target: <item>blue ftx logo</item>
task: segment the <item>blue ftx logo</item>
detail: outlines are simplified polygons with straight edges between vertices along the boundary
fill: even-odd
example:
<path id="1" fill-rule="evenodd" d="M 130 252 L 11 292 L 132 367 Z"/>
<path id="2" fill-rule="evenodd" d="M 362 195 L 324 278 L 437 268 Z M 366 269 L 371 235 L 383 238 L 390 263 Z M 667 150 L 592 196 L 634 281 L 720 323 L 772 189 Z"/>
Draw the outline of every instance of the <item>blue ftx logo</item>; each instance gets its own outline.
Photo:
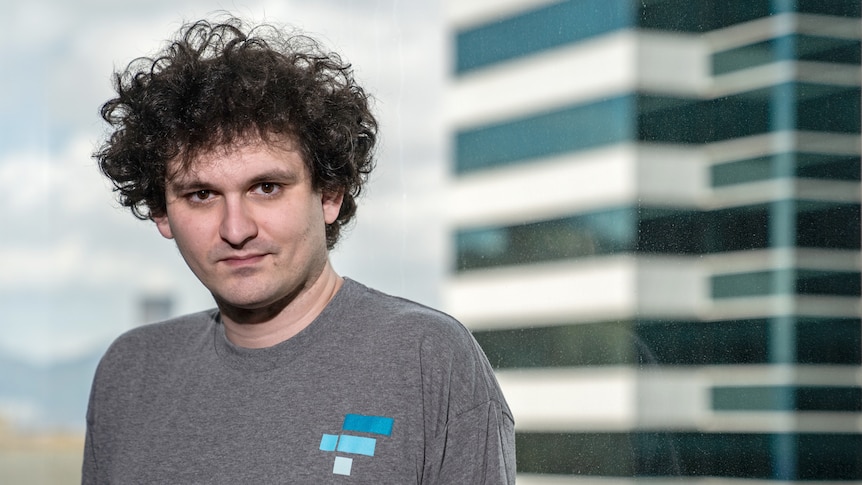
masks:
<path id="1" fill-rule="evenodd" d="M 367 456 L 374 457 L 377 439 L 343 433 L 338 435 L 323 434 L 319 449 L 323 451 Z M 392 418 L 381 416 L 370 416 L 355 414 L 347 414 L 344 419 L 342 431 L 390 436 L 392 432 L 393 422 Z M 350 476 L 353 459 L 336 455 L 333 470 L 334 474 Z"/>

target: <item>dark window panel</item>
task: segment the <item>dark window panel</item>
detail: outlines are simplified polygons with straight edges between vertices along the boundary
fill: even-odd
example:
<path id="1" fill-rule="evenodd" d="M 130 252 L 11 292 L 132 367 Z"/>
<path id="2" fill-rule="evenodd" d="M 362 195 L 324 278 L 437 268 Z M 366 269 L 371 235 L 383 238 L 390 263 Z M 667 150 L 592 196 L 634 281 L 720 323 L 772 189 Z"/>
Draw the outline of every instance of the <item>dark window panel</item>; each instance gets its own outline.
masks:
<path id="1" fill-rule="evenodd" d="M 862 365 L 862 324 L 859 319 L 800 318 L 796 327 L 796 361 L 801 364 L 823 364 Z"/>
<path id="2" fill-rule="evenodd" d="M 715 53 L 712 58 L 712 66 L 713 74 L 718 75 L 780 61 L 806 61 L 856 65 L 860 65 L 860 40 L 854 40 L 828 37 L 794 34 L 739 47 L 725 51 Z"/>
<path id="3" fill-rule="evenodd" d="M 858 134 L 860 130 L 860 88 L 856 87 L 831 86 L 805 83 L 796 84 L 796 97 L 797 123 L 796 128 L 800 130 Z"/>
<path id="4" fill-rule="evenodd" d="M 845 249 L 860 250 L 860 235 L 862 231 L 860 224 L 860 204 L 851 204 L 808 201 L 798 201 L 797 206 L 796 235 L 796 245 L 800 247 Z"/>
<path id="5" fill-rule="evenodd" d="M 525 323 L 524 328 L 499 330 L 477 331 L 473 334 L 496 369 L 556 367 L 578 367 L 616 365 L 648 366 L 653 365 L 728 365 L 782 363 L 810 365 L 862 365 L 862 326 L 859 319 L 821 318 L 791 318 L 783 321 L 761 319 L 699 322 L 695 321 L 654 321 L 586 323 L 535 327 Z M 792 335 L 789 352 L 782 352 L 772 347 L 785 345 L 780 335 Z"/>
<path id="6" fill-rule="evenodd" d="M 635 249 L 636 237 L 635 213 L 633 209 L 614 209 L 565 218 L 521 224 L 521 225 L 463 230 L 456 232 L 457 269 L 461 271 L 486 267 L 512 265 L 588 257 L 592 256 L 630 252 Z"/>
<path id="7" fill-rule="evenodd" d="M 802 178 L 849 181 L 860 181 L 860 158 L 856 156 L 850 156 L 810 153 L 781 153 L 768 156 L 722 163 L 711 167 L 711 186 L 720 187 L 744 183 L 783 178 Z"/>
<path id="8" fill-rule="evenodd" d="M 519 225 L 464 229 L 455 232 L 456 270 L 462 271 L 499 266 L 506 266 L 585 258 L 603 255 L 638 252 L 660 254 L 703 254 L 782 247 L 791 243 L 798 247 L 855 250 L 860 248 L 860 204 L 807 201 L 778 201 L 773 204 L 760 204 L 723 209 L 710 212 L 652 207 L 618 208 L 551 220 L 528 222 Z M 771 291 L 769 275 L 754 275 L 745 284 L 762 286 L 762 290 L 751 288 L 746 291 Z M 780 229 L 780 222 L 772 213 L 783 207 L 791 220 L 787 229 Z M 814 294 L 822 285 L 809 286 L 803 281 L 800 292 Z M 734 283 L 728 282 L 732 292 Z M 718 282 L 719 292 L 723 283 Z"/>
<path id="9" fill-rule="evenodd" d="M 661 365 L 716 365 L 759 364 L 768 362 L 769 341 L 768 322 L 762 319 L 749 320 L 708 322 L 666 321 L 640 321 L 637 326 L 637 334 L 644 347 L 649 349 L 655 360 Z"/>
<path id="10" fill-rule="evenodd" d="M 712 290 L 712 297 L 717 299 L 752 296 L 761 296 L 777 294 L 785 294 L 787 290 L 799 295 L 824 295 L 847 296 L 860 296 L 860 272 L 822 271 L 784 269 L 780 270 L 715 275 L 711 278 Z"/>
<path id="11" fill-rule="evenodd" d="M 638 26 L 645 29 L 697 33 L 706 32 L 767 16 L 773 13 L 768 2 L 752 2 L 748 0 L 726 0 L 720 3 L 706 2 L 695 3 L 684 0 L 643 0 L 638 3 L 640 11 L 638 18 Z"/>
<path id="12" fill-rule="evenodd" d="M 805 433 L 798 434 L 665 432 L 642 431 L 629 433 L 539 433 L 521 432 L 516 435 L 517 468 L 519 472 L 565 475 L 640 476 L 724 477 L 733 478 L 795 480 L 862 480 L 862 459 L 859 451 L 862 447 L 862 434 L 833 434 Z"/>
<path id="13" fill-rule="evenodd" d="M 805 411 L 828 412 L 862 412 L 862 387 L 799 386 L 724 386 L 711 389 L 712 409 L 719 411 Z"/>
<path id="14" fill-rule="evenodd" d="M 860 2 L 857 0 L 832 0 L 828 1 L 820 0 L 795 0 L 797 12 L 824 15 L 829 15 L 856 18 L 860 18 Z"/>

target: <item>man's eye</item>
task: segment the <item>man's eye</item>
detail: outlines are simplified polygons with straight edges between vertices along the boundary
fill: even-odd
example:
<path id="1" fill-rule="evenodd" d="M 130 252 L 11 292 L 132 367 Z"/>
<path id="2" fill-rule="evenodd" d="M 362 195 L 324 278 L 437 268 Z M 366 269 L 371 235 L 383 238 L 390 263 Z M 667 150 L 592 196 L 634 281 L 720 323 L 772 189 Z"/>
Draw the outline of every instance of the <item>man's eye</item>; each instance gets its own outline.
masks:
<path id="1" fill-rule="evenodd" d="M 279 184 L 273 183 L 265 182 L 257 185 L 255 188 L 256 191 L 263 194 L 270 195 L 277 193 L 279 188 Z"/>
<path id="2" fill-rule="evenodd" d="M 189 198 L 194 201 L 202 201 L 208 199 L 211 195 L 211 191 L 207 190 L 199 190 L 189 194 Z"/>

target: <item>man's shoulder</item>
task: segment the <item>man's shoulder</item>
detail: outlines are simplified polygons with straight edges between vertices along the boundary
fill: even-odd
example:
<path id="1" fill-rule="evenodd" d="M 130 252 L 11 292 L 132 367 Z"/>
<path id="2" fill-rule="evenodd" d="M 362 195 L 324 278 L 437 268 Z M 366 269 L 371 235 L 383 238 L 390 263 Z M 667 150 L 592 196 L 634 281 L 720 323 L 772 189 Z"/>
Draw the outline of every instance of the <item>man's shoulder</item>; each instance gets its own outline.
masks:
<path id="1" fill-rule="evenodd" d="M 486 356 L 467 327 L 450 315 L 425 305 L 363 286 L 357 287 L 351 285 L 353 290 L 361 290 L 359 298 L 353 299 L 354 308 L 363 320 L 356 322 L 364 327 L 363 337 L 376 341 L 385 340 L 387 349 L 400 349 L 387 354 L 391 357 L 396 354 L 418 363 L 427 392 L 442 392 L 452 413 L 458 414 L 490 401 L 500 402 L 506 415 L 511 416 Z"/>
<path id="2" fill-rule="evenodd" d="M 388 341 L 403 344 L 405 348 L 418 348 L 422 353 L 435 354 L 441 358 L 453 355 L 471 359 L 484 355 L 470 332 L 459 320 L 444 312 L 418 302 L 368 287 L 352 281 L 348 281 L 350 294 L 349 306 L 341 310 L 363 328 L 363 333 L 370 338 L 384 338 Z"/>
<path id="3" fill-rule="evenodd" d="M 191 345 L 210 334 L 215 323 L 216 311 L 210 310 L 186 315 L 155 323 L 146 324 L 127 331 L 117 337 L 107 350 L 102 360 L 107 361 L 118 359 L 127 360 L 132 359 L 159 358 L 164 355 L 175 353 Z"/>
<path id="4" fill-rule="evenodd" d="M 345 299 L 341 312 L 348 312 L 355 318 L 363 320 L 366 325 L 387 327 L 392 330 L 417 331 L 425 334 L 446 335 L 453 337 L 461 337 L 469 335 L 469 331 L 454 317 L 430 306 L 402 297 L 393 295 L 364 285 L 352 280 L 346 280 L 345 287 L 349 293 L 349 298 Z"/>

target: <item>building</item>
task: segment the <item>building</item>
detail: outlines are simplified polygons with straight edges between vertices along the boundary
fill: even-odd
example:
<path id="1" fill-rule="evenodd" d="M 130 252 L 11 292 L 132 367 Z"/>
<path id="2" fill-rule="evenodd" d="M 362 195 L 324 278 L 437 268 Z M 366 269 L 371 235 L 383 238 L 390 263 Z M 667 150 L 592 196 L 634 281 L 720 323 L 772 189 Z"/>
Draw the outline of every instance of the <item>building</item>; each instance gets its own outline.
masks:
<path id="1" fill-rule="evenodd" d="M 516 417 L 519 484 L 585 483 L 600 476 L 603 483 L 632 483 L 663 477 L 716 477 L 711 483 L 862 480 L 862 325 L 860 321 L 860 78 L 860 1 L 770 0 L 450 0 L 446 6 L 453 64 L 447 100 L 447 119 L 452 141 L 451 199 L 452 267 L 444 293 L 445 308 L 469 326 L 495 366 Z"/>
<path id="2" fill-rule="evenodd" d="M 155 293 L 149 292 L 142 295 L 139 300 L 139 306 L 140 314 L 139 321 L 141 325 L 146 324 L 153 323 L 165 320 L 173 316 L 173 309 L 174 303 L 171 295 L 164 293 Z"/>

